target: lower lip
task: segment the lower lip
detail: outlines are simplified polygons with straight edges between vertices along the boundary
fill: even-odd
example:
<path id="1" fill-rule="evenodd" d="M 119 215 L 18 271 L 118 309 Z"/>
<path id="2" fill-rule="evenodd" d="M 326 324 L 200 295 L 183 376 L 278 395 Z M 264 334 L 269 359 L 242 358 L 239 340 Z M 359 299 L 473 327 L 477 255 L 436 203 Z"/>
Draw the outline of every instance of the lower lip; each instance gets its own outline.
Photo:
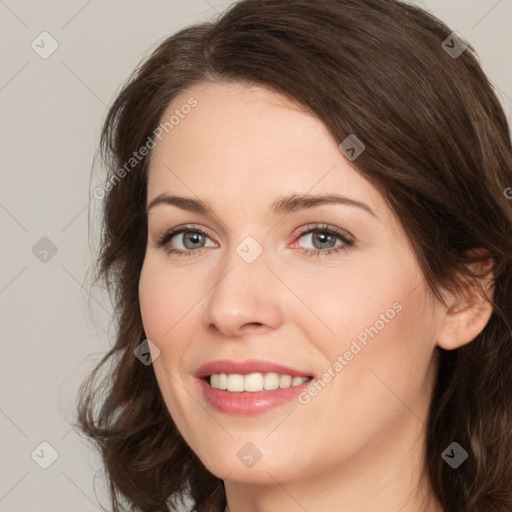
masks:
<path id="1" fill-rule="evenodd" d="M 219 411 L 224 413 L 238 415 L 246 415 L 246 416 L 259 414 L 289 402 L 294 399 L 312 383 L 314 378 L 298 386 L 286 388 L 278 388 L 274 390 L 264 390 L 260 392 L 233 392 L 212 388 L 206 380 L 202 379 L 198 379 L 202 394 L 210 405 Z"/>

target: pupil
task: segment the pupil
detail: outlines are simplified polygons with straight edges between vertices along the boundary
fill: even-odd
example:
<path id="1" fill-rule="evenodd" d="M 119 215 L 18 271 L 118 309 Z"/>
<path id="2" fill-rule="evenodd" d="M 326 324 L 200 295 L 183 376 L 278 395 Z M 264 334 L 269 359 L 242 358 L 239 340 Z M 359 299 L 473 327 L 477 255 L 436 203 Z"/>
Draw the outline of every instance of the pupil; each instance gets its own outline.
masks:
<path id="1" fill-rule="evenodd" d="M 198 233 L 194 233 L 191 235 L 187 235 L 185 238 L 185 242 L 188 238 L 189 241 L 192 241 L 192 243 L 196 243 L 201 240 L 198 240 L 197 241 L 197 238 L 201 239 L 200 238 L 202 235 Z M 193 250 L 193 247 L 192 248 Z"/>
<path id="2" fill-rule="evenodd" d="M 327 243 L 328 239 L 329 239 L 333 236 L 324 233 L 322 234 L 317 233 L 315 236 L 321 239 L 320 242 L 321 245 Z M 324 248 L 326 247 L 321 247 Z M 322 240 L 323 239 L 325 240 Z"/>

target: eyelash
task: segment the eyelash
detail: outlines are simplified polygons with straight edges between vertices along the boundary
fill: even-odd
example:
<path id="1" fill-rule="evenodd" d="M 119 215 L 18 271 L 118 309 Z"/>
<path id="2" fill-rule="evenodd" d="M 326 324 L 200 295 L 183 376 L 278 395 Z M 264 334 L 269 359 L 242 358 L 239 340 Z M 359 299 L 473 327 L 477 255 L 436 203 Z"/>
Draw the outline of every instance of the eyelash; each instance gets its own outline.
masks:
<path id="1" fill-rule="evenodd" d="M 339 230 L 330 226 L 324 225 L 320 225 L 312 228 L 307 228 L 298 234 L 297 241 L 304 236 L 313 233 L 325 233 L 336 236 L 346 245 L 336 248 L 324 250 L 308 249 L 302 249 L 303 254 L 310 256 L 325 257 L 336 253 L 340 253 L 354 246 L 354 241 L 350 239 Z M 176 228 L 169 231 L 158 237 L 158 242 L 154 245 L 158 248 L 162 248 L 166 246 L 174 236 L 184 233 L 199 233 L 209 238 L 209 235 L 201 228 L 193 226 L 187 226 Z M 183 250 L 179 249 L 168 249 L 167 254 L 173 254 L 178 257 L 185 256 L 190 256 L 200 254 L 204 249 Z"/>

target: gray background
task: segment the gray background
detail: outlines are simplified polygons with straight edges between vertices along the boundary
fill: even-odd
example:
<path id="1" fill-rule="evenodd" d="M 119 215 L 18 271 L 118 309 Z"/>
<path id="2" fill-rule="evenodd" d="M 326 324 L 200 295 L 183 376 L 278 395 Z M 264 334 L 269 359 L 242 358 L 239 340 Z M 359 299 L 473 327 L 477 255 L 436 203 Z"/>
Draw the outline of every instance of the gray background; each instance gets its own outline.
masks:
<path id="1" fill-rule="evenodd" d="M 25 512 L 33 509 L 42 512 L 96 512 L 98 499 L 107 506 L 104 481 L 100 474 L 93 480 L 101 461 L 71 428 L 78 386 L 108 347 L 115 334 L 110 326 L 111 303 L 96 290 L 91 295 L 87 279 L 98 237 L 98 200 L 90 196 L 98 179 L 97 168 L 90 183 L 91 170 L 104 115 L 117 90 L 145 54 L 161 40 L 182 27 L 213 18 L 232 2 L 228 0 L 154 0 L 149 2 L 118 0 L 74 0 L 70 1 L 0 0 L 0 34 L 2 63 L 0 67 L 0 122 L 1 146 L 0 219 L 1 235 L 0 302 L 2 342 L 0 401 L 0 512 Z M 488 76 L 496 87 L 510 120 L 512 109 L 512 71 L 511 67 L 512 27 L 512 0 L 427 0 L 415 3 L 434 13 L 473 45 Z M 48 36 L 39 36 L 46 30 L 59 46 L 48 58 L 42 58 L 54 44 Z M 49 443 L 58 456 L 47 469 L 39 466 L 52 462 L 52 449 L 40 443 Z M 87 219 L 91 222 L 90 241 Z"/>

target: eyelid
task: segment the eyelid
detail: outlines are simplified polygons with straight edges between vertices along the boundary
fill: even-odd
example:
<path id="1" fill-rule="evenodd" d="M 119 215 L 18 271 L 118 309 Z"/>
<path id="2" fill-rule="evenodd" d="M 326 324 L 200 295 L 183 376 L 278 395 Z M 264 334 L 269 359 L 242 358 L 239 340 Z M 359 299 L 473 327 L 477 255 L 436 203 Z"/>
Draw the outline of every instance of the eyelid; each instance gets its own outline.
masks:
<path id="1" fill-rule="evenodd" d="M 351 233 L 344 229 L 333 225 L 330 225 L 324 222 L 319 222 L 315 223 L 310 223 L 297 229 L 294 236 L 296 239 L 306 235 L 312 232 L 319 231 L 329 231 L 334 233 L 339 236 L 343 237 L 352 241 L 354 241 L 355 238 Z"/>
<path id="2" fill-rule="evenodd" d="M 320 222 L 316 223 L 313 222 L 296 229 L 296 230 L 292 236 L 295 240 L 312 232 L 313 231 L 318 231 L 322 230 L 331 231 L 348 239 L 353 240 L 354 236 L 346 230 Z M 197 224 L 183 224 L 170 229 L 166 229 L 156 234 L 156 238 L 159 239 L 172 232 L 174 237 L 175 235 L 180 234 L 184 231 L 192 231 L 196 230 L 204 233 L 213 240 L 216 238 L 212 235 L 212 233 L 209 229 Z"/>

